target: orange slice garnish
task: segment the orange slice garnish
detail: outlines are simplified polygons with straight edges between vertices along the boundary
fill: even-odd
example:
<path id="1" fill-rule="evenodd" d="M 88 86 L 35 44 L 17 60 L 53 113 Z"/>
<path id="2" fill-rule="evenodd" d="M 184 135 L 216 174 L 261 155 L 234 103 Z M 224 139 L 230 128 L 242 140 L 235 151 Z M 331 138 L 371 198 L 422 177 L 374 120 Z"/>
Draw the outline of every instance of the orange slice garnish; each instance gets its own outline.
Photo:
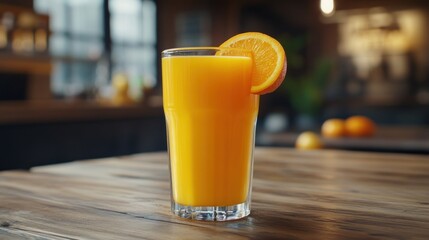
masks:
<path id="1" fill-rule="evenodd" d="M 278 88 L 285 78 L 287 66 L 286 55 L 282 45 L 275 39 L 265 34 L 256 32 L 248 32 L 233 36 L 222 44 L 220 47 L 233 48 L 238 48 L 252 50 L 253 53 L 254 63 L 252 74 L 252 82 L 251 93 L 260 94 L 260 95 L 272 92 Z"/>

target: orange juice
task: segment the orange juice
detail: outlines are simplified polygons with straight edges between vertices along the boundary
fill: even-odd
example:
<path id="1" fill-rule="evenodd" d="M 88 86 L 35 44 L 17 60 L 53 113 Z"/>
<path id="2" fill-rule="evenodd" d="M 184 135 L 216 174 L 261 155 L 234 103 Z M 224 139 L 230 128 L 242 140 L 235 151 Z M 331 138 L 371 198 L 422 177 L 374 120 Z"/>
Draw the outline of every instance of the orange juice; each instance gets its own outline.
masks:
<path id="1" fill-rule="evenodd" d="M 176 203 L 186 206 L 229 206 L 245 202 L 249 198 L 254 140 L 254 129 L 258 112 L 259 96 L 250 93 L 251 86 L 252 58 L 244 56 L 172 56 L 162 58 L 163 94 L 163 102 L 167 125 L 172 189 L 172 197 Z"/>

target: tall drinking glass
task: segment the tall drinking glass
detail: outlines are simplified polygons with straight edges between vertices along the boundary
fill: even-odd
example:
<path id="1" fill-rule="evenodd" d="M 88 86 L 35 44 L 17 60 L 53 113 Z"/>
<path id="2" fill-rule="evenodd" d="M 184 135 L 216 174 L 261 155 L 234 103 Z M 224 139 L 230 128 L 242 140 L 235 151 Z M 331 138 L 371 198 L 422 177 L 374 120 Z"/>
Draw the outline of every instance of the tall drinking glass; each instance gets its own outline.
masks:
<path id="1" fill-rule="evenodd" d="M 253 166 L 253 156 L 255 129 L 259 103 L 259 96 L 250 93 L 253 61 L 251 51 L 239 49 L 209 47 L 211 48 L 183 48 L 164 50 L 162 54 L 163 102 L 167 128 L 169 157 L 170 161 L 172 209 L 173 213 L 184 218 L 212 221 L 224 221 L 238 219 L 250 214 L 251 185 Z"/>

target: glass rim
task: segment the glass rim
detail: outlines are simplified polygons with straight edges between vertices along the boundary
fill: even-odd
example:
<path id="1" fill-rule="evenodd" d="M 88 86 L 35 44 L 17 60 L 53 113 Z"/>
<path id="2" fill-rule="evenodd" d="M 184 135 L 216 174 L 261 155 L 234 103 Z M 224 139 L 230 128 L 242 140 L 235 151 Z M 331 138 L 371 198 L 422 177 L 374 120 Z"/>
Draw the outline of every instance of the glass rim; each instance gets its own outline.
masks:
<path id="1" fill-rule="evenodd" d="M 212 51 L 234 51 L 241 52 L 249 54 L 252 54 L 253 51 L 248 49 L 240 48 L 220 47 L 182 47 L 178 48 L 174 48 L 166 49 L 161 52 L 161 56 L 164 57 L 169 57 L 179 55 L 192 55 L 191 53 L 195 52 Z"/>

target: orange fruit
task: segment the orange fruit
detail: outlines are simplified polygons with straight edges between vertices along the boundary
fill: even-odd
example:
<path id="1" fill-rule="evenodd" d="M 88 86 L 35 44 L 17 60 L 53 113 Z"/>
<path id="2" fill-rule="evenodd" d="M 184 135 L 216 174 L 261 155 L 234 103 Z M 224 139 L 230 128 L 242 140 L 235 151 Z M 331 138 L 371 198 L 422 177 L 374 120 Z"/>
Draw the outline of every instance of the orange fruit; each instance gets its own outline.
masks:
<path id="1" fill-rule="evenodd" d="M 309 131 L 308 131 L 300 134 L 296 140 L 295 146 L 297 149 L 308 150 L 315 149 L 319 149 L 323 147 L 322 141 L 321 140 L 319 136 L 313 132 Z"/>
<path id="2" fill-rule="evenodd" d="M 353 116 L 346 119 L 345 124 L 347 135 L 351 137 L 369 137 L 373 135 L 374 135 L 376 127 L 375 123 L 372 120 L 367 117 L 363 116 Z"/>
<path id="3" fill-rule="evenodd" d="M 265 34 L 256 32 L 248 32 L 233 36 L 222 44 L 220 47 L 233 48 L 238 48 L 252 50 L 254 64 L 252 74 L 252 82 L 251 93 L 258 94 L 264 94 L 272 92 L 278 88 L 285 78 L 287 66 L 286 55 L 282 45 L 275 39 Z"/>
<path id="4" fill-rule="evenodd" d="M 329 119 L 324 122 L 322 126 L 321 131 L 322 136 L 327 137 L 335 138 L 337 137 L 341 137 L 346 135 L 346 129 L 344 120 L 340 119 Z"/>

